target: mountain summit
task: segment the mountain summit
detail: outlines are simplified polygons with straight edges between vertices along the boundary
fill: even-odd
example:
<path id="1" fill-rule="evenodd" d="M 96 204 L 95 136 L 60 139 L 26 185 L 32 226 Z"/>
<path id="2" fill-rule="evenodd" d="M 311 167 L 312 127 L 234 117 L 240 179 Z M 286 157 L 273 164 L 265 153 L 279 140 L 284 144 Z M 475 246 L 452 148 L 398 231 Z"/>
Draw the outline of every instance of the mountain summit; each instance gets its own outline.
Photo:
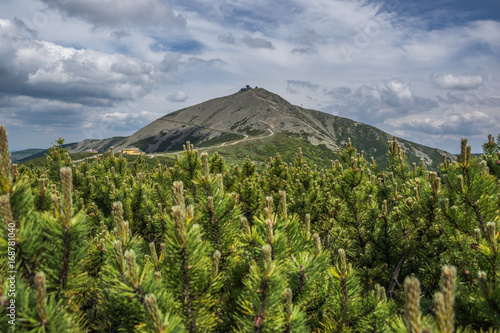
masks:
<path id="1" fill-rule="evenodd" d="M 320 148 L 324 151 L 336 151 L 351 138 L 353 145 L 360 151 L 364 151 L 366 157 L 373 156 L 384 160 L 388 142 L 393 136 L 374 127 L 345 118 L 293 105 L 279 96 L 261 88 L 254 89 L 246 89 L 231 95 L 214 99 L 170 113 L 154 121 L 118 143 L 115 147 L 116 152 L 128 146 L 135 146 L 148 153 L 181 150 L 184 143 L 189 141 L 197 147 L 208 147 L 219 146 L 221 151 L 228 146 L 253 144 L 255 146 L 273 142 L 279 139 L 294 140 L 301 146 L 306 145 Z M 442 158 L 443 151 L 414 143 L 401 139 L 397 139 L 411 161 L 423 160 L 428 165 L 436 165 Z"/>

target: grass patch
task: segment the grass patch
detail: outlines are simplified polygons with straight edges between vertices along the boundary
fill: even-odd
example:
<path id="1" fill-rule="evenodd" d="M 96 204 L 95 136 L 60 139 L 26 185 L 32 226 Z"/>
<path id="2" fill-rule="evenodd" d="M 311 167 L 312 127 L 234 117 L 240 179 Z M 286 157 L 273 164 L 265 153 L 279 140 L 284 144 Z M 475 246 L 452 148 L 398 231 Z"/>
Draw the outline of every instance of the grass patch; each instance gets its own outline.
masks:
<path id="1" fill-rule="evenodd" d="M 240 111 L 244 109 L 245 108 L 247 107 L 244 106 L 238 106 L 238 108 L 232 111 L 231 114 L 232 115 L 235 113 Z"/>
<path id="2" fill-rule="evenodd" d="M 233 130 L 241 126 L 242 126 L 248 121 L 249 117 L 247 117 L 233 124 L 230 128 L 232 130 Z"/>
<path id="3" fill-rule="evenodd" d="M 133 146 L 138 148 L 142 151 L 147 151 L 147 150 L 151 144 L 156 144 L 158 141 L 159 140 L 154 137 L 147 137 L 149 138 L 142 139 L 138 141 L 131 144 Z"/>
<path id="4" fill-rule="evenodd" d="M 237 132 L 243 132 L 247 134 L 249 136 L 258 136 L 267 133 L 267 131 L 266 130 L 254 129 L 253 130 L 251 126 L 246 126 L 245 128 L 237 130 L 239 131 Z"/>
<path id="5" fill-rule="evenodd" d="M 246 130 L 247 135 L 252 137 L 253 136 L 257 136 L 262 135 L 268 132 L 264 130 L 254 129 L 250 129 L 252 130 Z"/>
<path id="6" fill-rule="evenodd" d="M 202 126 L 204 125 L 217 115 L 219 113 L 225 109 L 227 107 L 225 106 L 221 108 L 220 108 L 213 113 L 199 125 Z"/>
<path id="7" fill-rule="evenodd" d="M 217 137 L 204 141 L 197 146 L 202 147 L 207 147 L 224 143 L 225 142 L 233 141 L 237 140 L 242 139 L 245 137 L 243 136 L 238 134 L 232 133 L 223 133 L 223 134 Z"/>
<path id="8" fill-rule="evenodd" d="M 302 149 L 303 157 L 310 165 L 316 164 L 320 167 L 330 167 L 330 160 L 335 160 L 337 155 L 336 152 L 329 149 L 324 145 L 314 146 L 306 140 L 293 138 L 281 133 L 272 136 L 254 140 L 245 141 L 232 145 L 213 148 L 208 151 L 211 153 L 217 152 L 223 156 L 228 164 L 241 165 L 245 157 L 247 156 L 258 165 L 264 165 L 268 163 L 270 157 L 274 157 L 279 152 L 284 162 L 289 163 L 294 161 L 300 148 Z"/>
<path id="9" fill-rule="evenodd" d="M 179 143 L 174 143 L 175 140 L 179 138 L 184 134 L 178 130 L 171 136 L 171 137 L 161 142 L 158 148 L 157 147 L 157 151 L 167 151 L 167 149 L 175 150 L 179 144 Z M 182 148 L 182 144 L 184 143 L 180 143 L 180 148 L 181 150 Z"/>
<path id="10" fill-rule="evenodd" d="M 148 156 L 142 156 L 142 158 L 150 168 L 156 167 L 159 163 L 168 167 L 172 167 L 174 166 L 176 161 L 175 156 L 176 155 L 172 155 L 170 156 L 156 156 L 152 157 Z M 135 162 L 139 156 L 135 155 L 123 155 L 123 156 L 127 161 L 128 166 L 129 166 Z"/>
<path id="11" fill-rule="evenodd" d="M 197 115 L 193 116 L 189 121 L 188 124 L 193 125 L 195 125 L 193 122 L 195 119 L 199 117 L 199 115 Z"/>
<path id="12" fill-rule="evenodd" d="M 43 157 L 38 157 L 25 161 L 17 163 L 20 165 L 35 166 L 45 166 L 47 162 L 47 158 L 45 156 Z M 96 155 L 98 153 L 86 152 L 83 152 L 79 153 L 70 153 L 70 158 L 74 161 L 83 159 L 86 157 L 91 157 Z"/>

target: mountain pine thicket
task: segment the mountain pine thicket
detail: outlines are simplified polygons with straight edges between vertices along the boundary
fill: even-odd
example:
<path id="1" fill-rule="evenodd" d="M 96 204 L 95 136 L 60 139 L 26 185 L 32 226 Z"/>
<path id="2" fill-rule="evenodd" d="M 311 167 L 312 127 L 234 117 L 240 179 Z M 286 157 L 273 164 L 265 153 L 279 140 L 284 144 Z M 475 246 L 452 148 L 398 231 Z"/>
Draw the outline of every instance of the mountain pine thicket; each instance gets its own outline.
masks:
<path id="1" fill-rule="evenodd" d="M 220 155 L 199 154 L 189 142 L 172 169 L 161 165 L 151 170 L 141 158 L 130 164 L 111 150 L 107 156 L 75 163 L 64 149 L 54 146 L 48 155 L 46 167 L 11 166 L 5 127 L 0 127 L 0 208 L 2 219 L 0 250 L 2 281 L 0 285 L 0 331 L 5 332 L 419 332 L 494 332 L 500 325 L 500 235 L 498 231 L 500 200 L 500 145 L 490 136 L 481 158 L 471 157 L 470 147 L 463 139 L 459 159 L 453 162 L 445 158 L 437 173 L 426 169 L 424 165 L 408 165 L 405 153 L 395 140 L 389 142 L 386 167 L 382 169 L 374 159 L 367 159 L 348 142 L 328 169 L 321 170 L 305 163 L 299 150 L 294 163 L 286 164 L 278 154 L 260 172 L 248 158 L 239 167 L 226 165 Z M 10 284 L 7 252 L 15 250 L 16 279 L 15 290 L 16 326 L 9 324 L 8 309 Z M 8 234 L 17 235 L 10 243 Z"/>

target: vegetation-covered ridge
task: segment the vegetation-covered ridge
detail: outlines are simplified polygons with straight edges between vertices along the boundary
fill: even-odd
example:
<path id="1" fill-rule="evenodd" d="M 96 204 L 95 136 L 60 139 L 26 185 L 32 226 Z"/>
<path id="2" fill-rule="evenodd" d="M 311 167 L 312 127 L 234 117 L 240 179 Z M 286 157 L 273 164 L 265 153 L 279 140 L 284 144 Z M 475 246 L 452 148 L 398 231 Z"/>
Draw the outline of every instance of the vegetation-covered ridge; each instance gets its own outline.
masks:
<path id="1" fill-rule="evenodd" d="M 406 156 L 396 140 L 390 141 L 384 169 L 373 159 L 367 160 L 349 142 L 325 170 L 306 163 L 299 149 L 294 162 L 286 164 L 278 154 L 259 172 L 248 157 L 238 166 L 228 166 L 219 154 L 198 153 L 188 142 L 172 167 L 149 167 L 141 158 L 132 163 L 110 151 L 106 158 L 86 159 L 77 165 L 62 147 L 53 146 L 44 167 L 11 166 L 6 131 L 0 126 L 0 262 L 2 282 L 0 286 L 0 331 L 5 332 L 442 332 L 493 331 L 500 326 L 500 235 L 498 231 L 500 200 L 500 146 L 491 135 L 480 158 L 471 157 L 470 148 L 463 139 L 459 159 L 453 162 L 444 157 L 438 172 L 428 171 L 424 165 L 408 164 Z M 8 305 L 15 299 L 15 327 L 10 322 Z M 14 298 L 10 276 L 15 268 Z"/>

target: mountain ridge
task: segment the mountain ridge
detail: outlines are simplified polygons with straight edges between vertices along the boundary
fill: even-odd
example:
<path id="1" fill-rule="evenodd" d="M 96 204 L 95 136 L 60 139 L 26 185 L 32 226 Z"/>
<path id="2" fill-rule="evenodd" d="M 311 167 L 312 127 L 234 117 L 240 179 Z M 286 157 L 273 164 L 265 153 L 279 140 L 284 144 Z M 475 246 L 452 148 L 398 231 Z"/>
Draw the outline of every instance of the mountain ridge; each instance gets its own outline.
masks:
<path id="1" fill-rule="evenodd" d="M 387 149 L 387 141 L 392 140 L 392 135 L 372 126 L 346 118 L 294 105 L 277 95 L 262 88 L 253 88 L 240 91 L 230 95 L 216 98 L 166 114 L 135 132 L 131 135 L 120 140 L 111 140 L 117 152 L 128 146 L 135 146 L 148 153 L 157 153 L 169 151 L 181 150 L 185 142 L 189 141 L 197 147 L 218 147 L 222 150 L 229 145 L 236 146 L 251 140 L 256 144 L 265 144 L 263 139 L 278 135 L 298 140 L 303 144 L 335 151 L 343 146 L 350 137 L 354 146 L 360 151 L 364 151 L 367 157 L 372 156 L 384 160 Z M 453 155 L 439 149 L 424 146 L 401 138 L 397 138 L 411 161 L 417 162 L 423 159 L 426 165 L 436 167 L 442 160 L 442 155 L 446 154 L 453 159 Z M 81 152 L 86 149 L 98 149 L 110 146 L 111 139 L 104 140 L 86 140 L 71 147 L 70 152 Z"/>

